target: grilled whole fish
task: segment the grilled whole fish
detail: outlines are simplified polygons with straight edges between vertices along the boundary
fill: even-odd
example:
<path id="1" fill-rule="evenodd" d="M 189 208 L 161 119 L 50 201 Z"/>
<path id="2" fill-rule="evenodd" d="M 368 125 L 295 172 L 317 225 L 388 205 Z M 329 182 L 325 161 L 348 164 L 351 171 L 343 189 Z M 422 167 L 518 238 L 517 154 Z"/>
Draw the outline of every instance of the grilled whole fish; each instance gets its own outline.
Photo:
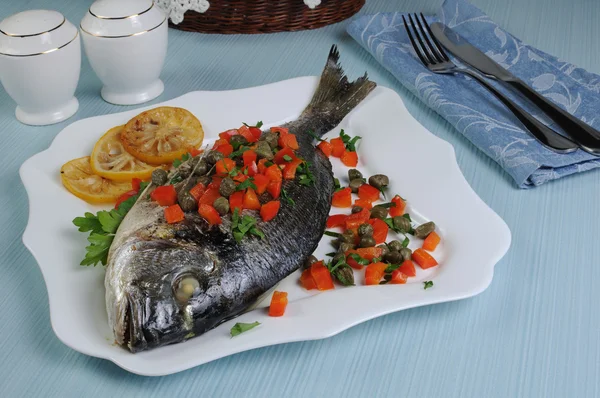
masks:
<path id="1" fill-rule="evenodd" d="M 331 50 L 318 87 L 311 101 L 298 119 L 283 126 L 296 135 L 300 146 L 298 154 L 311 164 L 310 168 L 314 176 L 314 185 L 304 186 L 295 181 L 284 181 L 284 188 L 294 201 L 294 206 L 282 200 L 279 213 L 271 222 L 263 223 L 257 215 L 258 226 L 265 234 L 264 240 L 250 235 L 238 243 L 231 233 L 231 216 L 225 216 L 221 225 L 211 226 L 195 212 L 186 212 L 184 221 L 170 225 L 165 221 L 163 208 L 149 198 L 149 193 L 157 186 L 149 185 L 120 225 L 109 253 L 105 281 L 108 318 L 118 344 L 136 352 L 182 341 L 205 332 L 251 308 L 257 300 L 298 268 L 316 248 L 325 228 L 334 187 L 332 168 L 328 158 L 313 146 L 313 137 L 308 131 L 320 136 L 336 127 L 348 113 L 374 89 L 375 85 L 366 75 L 350 83 L 338 62 L 340 56 L 334 45 Z M 191 176 L 177 185 L 179 189 L 189 189 Z M 181 292 L 182 281 L 186 283 L 187 295 Z M 185 162 L 180 168 L 191 166 Z M 257 213 L 245 210 L 247 214 Z"/>

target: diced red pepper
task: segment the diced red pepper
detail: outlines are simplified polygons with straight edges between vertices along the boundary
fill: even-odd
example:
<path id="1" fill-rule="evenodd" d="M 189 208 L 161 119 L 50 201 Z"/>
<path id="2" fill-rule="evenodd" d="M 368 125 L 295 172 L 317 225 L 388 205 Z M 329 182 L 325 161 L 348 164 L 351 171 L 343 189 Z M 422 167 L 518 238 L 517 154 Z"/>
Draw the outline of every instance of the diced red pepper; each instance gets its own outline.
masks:
<path id="1" fill-rule="evenodd" d="M 150 195 L 152 200 L 156 201 L 159 205 L 164 206 L 169 206 L 174 205 L 177 201 L 177 194 L 175 189 L 173 185 L 168 185 L 164 186 L 160 186 L 155 189 Z"/>
<path id="2" fill-rule="evenodd" d="M 280 134 L 280 136 L 278 142 L 279 147 L 284 148 L 288 147 L 294 150 L 300 149 L 299 148 L 299 147 L 296 136 L 293 134 L 287 133 L 289 134 Z"/>
<path id="3" fill-rule="evenodd" d="M 397 269 L 392 272 L 392 277 L 389 283 L 394 284 L 405 284 L 407 281 L 407 275 L 406 275 L 399 270 L 401 269 Z"/>
<path id="4" fill-rule="evenodd" d="M 257 160 L 257 155 L 255 151 L 251 150 L 247 150 L 242 154 L 243 162 L 244 166 L 248 166 Z"/>
<path id="5" fill-rule="evenodd" d="M 232 177 L 232 178 L 234 181 L 239 183 L 243 182 L 249 178 L 249 176 L 242 173 L 239 173 Z"/>
<path id="6" fill-rule="evenodd" d="M 368 248 L 360 248 L 347 251 L 346 254 L 347 255 L 354 253 L 358 254 L 361 257 L 370 261 L 371 261 L 375 258 L 381 258 L 383 250 L 382 248 L 378 247 L 370 247 Z"/>
<path id="7" fill-rule="evenodd" d="M 219 188 L 222 180 L 222 177 L 214 176 L 212 179 L 212 180 L 207 187 L 207 189 Z"/>
<path id="8" fill-rule="evenodd" d="M 345 225 L 346 220 L 349 216 L 342 214 L 338 214 L 334 215 L 330 215 L 327 220 L 326 225 L 327 228 L 344 227 Z"/>
<path id="9" fill-rule="evenodd" d="M 406 204 L 399 195 L 397 195 L 392 198 L 391 203 L 395 204 L 395 206 L 390 207 L 389 212 L 390 216 L 393 217 L 400 216 L 404 214 L 406 206 Z"/>
<path id="10" fill-rule="evenodd" d="M 137 193 L 140 189 L 140 185 L 142 181 L 141 179 L 137 178 L 133 178 L 131 182 L 132 184 L 132 190 L 136 191 Z"/>
<path id="11" fill-rule="evenodd" d="M 376 188 L 368 184 L 364 184 L 359 187 L 358 191 L 358 195 L 360 199 L 366 200 L 372 202 L 377 201 L 380 197 L 380 191 Z"/>
<path id="12" fill-rule="evenodd" d="M 325 156 L 329 157 L 331 156 L 333 147 L 332 146 L 329 142 L 325 141 L 321 141 L 317 146 L 323 153 Z"/>
<path id="13" fill-rule="evenodd" d="M 346 229 L 357 229 L 361 224 L 365 223 L 369 220 L 370 216 L 370 211 L 364 207 L 360 212 L 350 214 L 345 221 L 345 225 Z"/>
<path id="14" fill-rule="evenodd" d="M 356 167 L 358 163 L 358 157 L 357 152 L 353 151 L 344 151 L 344 152 L 341 157 L 341 160 L 344 165 L 348 167 Z"/>
<path id="15" fill-rule="evenodd" d="M 206 190 L 205 191 L 200 198 L 198 202 L 200 204 L 213 205 L 214 201 L 219 197 L 221 196 L 219 192 L 219 188 L 217 187 L 213 187 Z"/>
<path id="16" fill-rule="evenodd" d="M 378 285 L 384 275 L 387 264 L 380 262 L 376 262 L 378 263 L 373 263 L 368 265 L 365 272 L 365 285 Z"/>
<path id="17" fill-rule="evenodd" d="M 276 200 L 277 201 L 270 201 L 262 205 L 260 209 L 260 213 L 261 217 L 264 222 L 267 222 L 273 219 L 277 214 L 280 208 L 280 202 Z"/>
<path id="18" fill-rule="evenodd" d="M 226 157 L 228 157 L 233 151 L 233 147 L 232 145 L 228 143 L 223 143 L 225 144 L 221 144 L 213 148 L 213 150 L 220 152 Z"/>
<path id="19" fill-rule="evenodd" d="M 264 174 L 269 180 L 270 181 L 282 181 L 283 177 L 282 171 L 281 170 L 276 164 L 270 166 L 265 170 Z"/>
<path id="20" fill-rule="evenodd" d="M 303 163 L 303 160 L 299 159 L 295 159 L 290 162 L 286 163 L 283 172 L 283 178 L 287 180 L 291 180 L 295 179 L 296 173 L 297 168 Z"/>
<path id="21" fill-rule="evenodd" d="M 265 163 L 269 161 L 268 160 L 263 158 L 264 159 L 260 159 L 257 164 L 258 168 L 258 172 L 262 174 L 264 174 L 267 168 L 267 166 L 265 166 Z"/>
<path id="22" fill-rule="evenodd" d="M 221 145 L 227 144 L 229 143 L 227 139 L 219 138 L 221 139 L 216 140 L 213 145 L 213 149 L 214 149 Z"/>
<path id="23" fill-rule="evenodd" d="M 367 222 L 372 226 L 374 231 L 373 236 L 377 244 L 381 244 L 385 242 L 387 238 L 389 227 L 384 221 L 378 218 L 373 218 Z"/>
<path id="24" fill-rule="evenodd" d="M 359 264 L 358 262 L 349 255 L 348 255 L 346 259 L 346 263 L 351 267 L 355 269 L 360 270 L 363 268 L 363 265 Z"/>
<path id="25" fill-rule="evenodd" d="M 333 281 L 330 272 L 327 267 L 325 267 L 322 261 L 312 264 L 310 269 L 311 275 L 314 280 L 318 290 L 329 290 L 334 288 Z"/>
<path id="26" fill-rule="evenodd" d="M 243 207 L 244 209 L 255 210 L 259 210 L 261 209 L 261 205 L 259 200 L 255 192 L 252 188 L 248 188 L 245 193 L 244 195 L 243 202 Z"/>
<path id="27" fill-rule="evenodd" d="M 332 151 L 331 155 L 335 157 L 341 158 L 345 151 L 346 150 L 345 145 L 342 139 L 338 137 L 331 139 L 330 142 L 332 146 Z"/>
<path id="28" fill-rule="evenodd" d="M 272 198 L 275 199 L 279 198 L 281 192 L 282 182 L 283 181 L 270 181 L 267 186 L 267 193 L 268 191 L 270 195 L 271 193 Z"/>
<path id="29" fill-rule="evenodd" d="M 238 213 L 242 211 L 244 206 L 244 192 L 240 191 L 237 191 L 232 194 L 229 197 L 230 210 L 232 214 L 236 209 L 238 209 Z"/>
<path id="30" fill-rule="evenodd" d="M 359 199 L 361 198 L 357 199 L 356 199 L 354 203 L 354 206 L 359 206 L 363 208 L 364 209 L 369 209 L 369 210 L 373 207 L 372 202 L 364 199 Z"/>
<path id="31" fill-rule="evenodd" d="M 288 156 L 293 160 L 298 159 L 298 157 L 297 157 L 292 149 L 288 147 L 284 147 L 284 148 L 280 150 L 274 155 L 273 162 L 277 164 L 285 164 L 288 162 L 284 157 Z"/>
<path id="32" fill-rule="evenodd" d="M 184 213 L 181 208 L 178 204 L 175 204 L 164 209 L 164 215 L 167 222 L 167 223 L 171 224 L 179 222 L 184 220 L 185 216 Z"/>
<path id="33" fill-rule="evenodd" d="M 254 178 L 254 183 L 257 188 L 256 191 L 259 195 L 265 192 L 269 183 L 269 179 L 265 176 L 262 174 L 255 174 L 253 178 Z"/>
<path id="34" fill-rule="evenodd" d="M 412 259 L 423 269 L 427 269 L 438 265 L 437 261 L 431 255 L 421 248 L 415 250 L 412 254 Z"/>
<path id="35" fill-rule="evenodd" d="M 238 129 L 239 134 L 243 136 L 249 143 L 252 143 L 258 141 L 258 138 L 255 137 L 254 134 L 251 133 L 249 127 L 248 127 L 244 125 Z"/>
<path id="36" fill-rule="evenodd" d="M 216 174 L 222 176 L 226 175 L 235 168 L 236 165 L 234 160 L 233 160 L 229 158 L 225 158 L 218 161 L 217 162 L 215 166 L 216 168 Z"/>
<path id="37" fill-rule="evenodd" d="M 274 126 L 270 128 L 271 133 L 272 132 L 279 133 L 284 135 L 289 134 L 289 129 L 287 128 L 275 126 Z"/>
<path id="38" fill-rule="evenodd" d="M 336 207 L 343 208 L 351 207 L 352 203 L 351 190 L 348 186 L 334 193 L 332 199 L 332 206 Z"/>
<path id="39" fill-rule="evenodd" d="M 258 168 L 256 162 L 253 162 L 249 165 L 244 167 L 242 171 L 248 173 L 246 174 L 250 177 L 254 177 L 258 172 Z"/>
<path id="40" fill-rule="evenodd" d="M 194 198 L 196 201 L 197 203 L 206 190 L 206 188 L 203 183 L 199 183 L 196 185 L 191 189 L 190 188 L 190 193 Z"/>
<path id="41" fill-rule="evenodd" d="M 410 260 L 405 260 L 398 269 L 399 270 L 405 275 L 409 277 L 413 277 L 416 276 L 416 271 L 414 263 Z"/>
<path id="42" fill-rule="evenodd" d="M 121 204 L 121 203 L 134 196 L 137 195 L 138 191 L 136 190 L 132 190 L 127 192 L 126 192 L 120 196 L 119 197 L 117 200 L 114 208 L 117 209 Z"/>
<path id="43" fill-rule="evenodd" d="M 308 290 L 316 289 L 317 287 L 316 283 L 311 274 L 311 270 L 312 269 L 308 268 L 301 274 L 300 282 L 303 287 Z"/>
<path id="44" fill-rule="evenodd" d="M 288 303 L 288 293 L 284 292 L 274 291 L 270 305 L 269 310 L 269 316 L 276 317 L 283 316 Z"/>
<path id="45" fill-rule="evenodd" d="M 429 251 L 434 251 L 441 240 L 440 236 L 434 231 L 432 231 L 426 238 L 423 243 L 422 248 Z"/>
<path id="46" fill-rule="evenodd" d="M 201 149 L 199 149 L 191 147 L 189 150 L 190 155 L 193 157 L 195 157 L 203 153 L 204 151 Z"/>
<path id="47" fill-rule="evenodd" d="M 230 142 L 231 138 L 232 137 L 239 134 L 237 129 L 230 129 L 232 130 L 228 130 L 219 134 L 220 139 L 226 140 L 228 144 Z"/>
<path id="48" fill-rule="evenodd" d="M 205 204 L 200 204 L 198 211 L 201 217 L 205 219 L 210 225 L 216 225 L 222 223 L 221 217 L 217 211 L 213 206 Z"/>
<path id="49" fill-rule="evenodd" d="M 262 134 L 262 132 L 260 128 L 254 127 L 250 127 L 249 130 L 252 135 L 253 135 L 257 142 L 259 140 Z"/>

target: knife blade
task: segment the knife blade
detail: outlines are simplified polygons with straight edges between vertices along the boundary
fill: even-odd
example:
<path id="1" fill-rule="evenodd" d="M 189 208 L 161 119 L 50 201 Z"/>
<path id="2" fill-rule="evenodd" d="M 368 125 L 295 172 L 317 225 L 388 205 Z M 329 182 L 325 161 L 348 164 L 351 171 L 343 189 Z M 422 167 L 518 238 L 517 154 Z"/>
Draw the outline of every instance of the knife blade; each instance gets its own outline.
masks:
<path id="1" fill-rule="evenodd" d="M 585 151 L 600 157 L 600 132 L 578 119 L 538 93 L 524 82 L 471 44 L 448 26 L 438 22 L 431 24 L 430 28 L 434 38 L 452 54 L 466 64 L 477 70 L 486 76 L 494 79 L 519 92 L 532 102 L 549 117 Z"/>

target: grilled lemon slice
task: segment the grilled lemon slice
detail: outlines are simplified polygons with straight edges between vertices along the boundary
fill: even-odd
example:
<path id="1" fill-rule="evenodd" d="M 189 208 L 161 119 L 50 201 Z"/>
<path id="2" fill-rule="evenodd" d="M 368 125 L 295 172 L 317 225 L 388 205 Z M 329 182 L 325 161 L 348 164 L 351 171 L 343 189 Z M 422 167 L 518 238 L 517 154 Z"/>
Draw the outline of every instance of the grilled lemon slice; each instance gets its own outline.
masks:
<path id="1" fill-rule="evenodd" d="M 66 162 L 61 168 L 61 180 L 66 189 L 76 196 L 90 203 L 98 204 L 115 202 L 122 194 L 131 190 L 131 182 L 118 182 L 106 179 L 93 173 L 90 164 L 90 157 L 83 157 Z"/>
<path id="2" fill-rule="evenodd" d="M 120 140 L 127 151 L 136 158 L 150 164 L 157 165 L 171 162 L 188 152 L 189 148 L 196 148 L 200 146 L 204 137 L 204 133 L 200 122 L 195 116 L 185 109 L 173 107 L 158 107 L 142 113 L 130 120 L 120 133 Z"/>
<path id="3" fill-rule="evenodd" d="M 145 180 L 149 179 L 155 167 L 148 164 L 136 158 L 125 150 L 119 138 L 119 135 L 124 126 L 118 126 L 109 130 L 101 137 L 95 145 L 91 155 L 90 164 L 93 173 L 102 177 L 115 181 L 130 181 L 134 178 Z"/>

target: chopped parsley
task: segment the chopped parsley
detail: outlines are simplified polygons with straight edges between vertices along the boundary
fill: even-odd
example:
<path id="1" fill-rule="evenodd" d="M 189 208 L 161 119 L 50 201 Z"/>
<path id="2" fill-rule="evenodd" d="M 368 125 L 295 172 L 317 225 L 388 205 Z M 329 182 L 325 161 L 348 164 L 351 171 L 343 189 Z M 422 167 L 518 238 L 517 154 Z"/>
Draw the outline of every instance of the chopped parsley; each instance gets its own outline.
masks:
<path id="1" fill-rule="evenodd" d="M 303 163 L 298 166 L 297 171 L 299 174 L 299 184 L 306 186 L 309 186 L 314 184 L 315 180 L 314 176 L 310 170 L 310 163 L 305 161 Z"/>
<path id="2" fill-rule="evenodd" d="M 343 189 L 338 178 L 334 178 L 334 186 L 335 192 L 339 191 Z"/>
<path id="3" fill-rule="evenodd" d="M 256 185 L 252 182 L 255 180 L 251 177 L 242 182 L 236 187 L 236 191 L 242 191 L 248 189 L 246 188 L 251 188 L 255 190 L 257 189 Z"/>
<path id="4" fill-rule="evenodd" d="M 310 130 L 308 130 L 307 133 L 308 134 L 314 138 L 315 139 L 322 142 L 322 141 L 326 141 L 325 140 L 319 137 Z"/>
<path id="5" fill-rule="evenodd" d="M 234 142 L 234 144 L 238 144 L 239 145 L 234 145 L 238 147 L 239 148 L 233 148 L 235 149 L 237 149 L 228 156 L 232 159 L 238 157 L 248 150 L 251 149 L 247 146 L 241 145 L 241 146 L 237 143 Z"/>
<path id="6" fill-rule="evenodd" d="M 283 160 L 285 160 L 287 162 L 289 162 L 293 160 L 291 156 L 287 155 L 285 155 L 283 156 Z"/>
<path id="7" fill-rule="evenodd" d="M 348 256 L 351 258 L 355 261 L 360 265 L 367 265 L 370 263 L 369 260 L 366 259 L 361 257 L 361 256 L 356 253 L 352 253 Z"/>
<path id="8" fill-rule="evenodd" d="M 191 158 L 191 154 L 190 153 L 186 153 L 179 159 L 175 159 L 172 164 L 173 166 L 173 167 L 177 168 L 183 163 Z"/>
<path id="9" fill-rule="evenodd" d="M 243 123 L 246 127 L 250 127 L 261 128 L 263 124 L 263 122 L 262 121 L 258 121 L 254 126 L 251 126 L 244 122 Z"/>
<path id="10" fill-rule="evenodd" d="M 329 237 L 341 238 L 342 236 L 342 234 L 335 232 L 326 230 L 325 232 L 324 230 L 324 235 L 331 236 Z"/>
<path id="11" fill-rule="evenodd" d="M 424 286 L 424 290 L 428 290 L 426 289 L 433 287 L 434 284 L 433 281 L 425 281 L 423 282 Z"/>
<path id="12" fill-rule="evenodd" d="M 230 329 L 230 333 L 231 337 L 234 337 L 240 334 L 250 330 L 260 325 L 260 322 L 256 321 L 257 322 L 249 323 L 237 323 Z"/>
<path id="13" fill-rule="evenodd" d="M 351 137 L 345 133 L 343 129 L 341 129 L 340 133 L 340 137 L 345 145 L 347 150 L 353 152 L 357 151 L 356 150 L 356 145 L 357 141 L 362 138 L 359 136 Z"/>
<path id="14" fill-rule="evenodd" d="M 258 238 L 264 239 L 265 235 L 261 230 L 256 227 L 257 220 L 253 217 L 248 215 L 240 216 L 238 207 L 236 208 L 232 216 L 232 232 L 234 237 L 237 242 L 241 242 L 242 239 L 248 234 L 254 235 L 260 237 Z"/>
<path id="15" fill-rule="evenodd" d="M 282 200 L 284 200 L 292 206 L 296 205 L 295 204 L 295 201 L 290 197 L 289 197 L 287 192 L 286 190 L 282 188 L 281 191 L 281 196 Z"/>

